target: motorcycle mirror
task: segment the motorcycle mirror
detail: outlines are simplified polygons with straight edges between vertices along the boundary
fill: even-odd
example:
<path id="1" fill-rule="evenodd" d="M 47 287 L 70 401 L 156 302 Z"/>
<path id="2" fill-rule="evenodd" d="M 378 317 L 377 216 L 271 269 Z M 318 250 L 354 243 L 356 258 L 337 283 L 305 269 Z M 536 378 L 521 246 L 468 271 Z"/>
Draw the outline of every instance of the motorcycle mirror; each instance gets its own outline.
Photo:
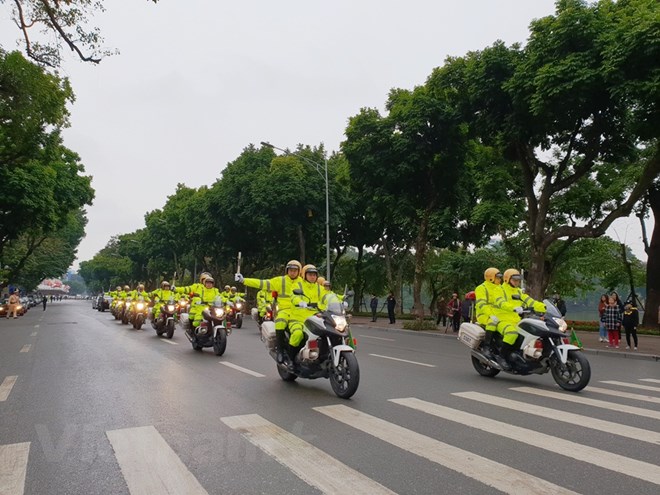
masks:
<path id="1" fill-rule="evenodd" d="M 354 296 L 354 292 L 353 290 L 349 290 L 346 294 L 347 297 L 351 297 Z"/>
<path id="2" fill-rule="evenodd" d="M 294 289 L 293 292 L 293 294 L 298 295 L 303 295 L 303 293 L 302 289 Z"/>
<path id="3" fill-rule="evenodd" d="M 271 293 L 271 297 L 275 299 L 278 297 L 278 292 L 276 291 L 272 291 Z"/>
<path id="4" fill-rule="evenodd" d="M 519 294 L 513 294 L 512 297 L 512 299 L 516 300 L 520 300 L 521 298 Z"/>

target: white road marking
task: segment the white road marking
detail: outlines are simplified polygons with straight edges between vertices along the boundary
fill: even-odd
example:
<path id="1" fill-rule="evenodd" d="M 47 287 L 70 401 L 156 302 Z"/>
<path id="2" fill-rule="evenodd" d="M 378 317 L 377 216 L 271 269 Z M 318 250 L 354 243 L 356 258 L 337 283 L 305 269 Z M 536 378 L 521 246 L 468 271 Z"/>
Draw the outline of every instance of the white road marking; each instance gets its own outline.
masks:
<path id="1" fill-rule="evenodd" d="M 176 342 L 171 341 L 170 339 L 162 338 L 161 337 L 160 341 L 173 345 L 178 345 L 178 343 Z"/>
<path id="2" fill-rule="evenodd" d="M 588 428 L 605 432 L 609 434 L 619 435 L 645 442 L 660 445 L 660 433 L 635 427 L 628 426 L 624 424 L 611 422 L 597 419 L 560 410 L 548 408 L 532 404 L 498 397 L 477 392 L 465 392 L 461 393 L 453 393 L 452 395 L 481 402 L 484 403 L 501 407 L 558 421 L 579 425 L 584 428 Z"/>
<path id="3" fill-rule="evenodd" d="M 241 433 L 246 439 L 292 471 L 300 478 L 323 493 L 342 495 L 348 493 L 352 495 L 395 494 L 390 490 L 342 463 L 319 449 L 256 414 L 227 417 L 220 418 L 223 422 L 233 429 Z"/>
<path id="4" fill-rule="evenodd" d="M 520 442 L 545 450 L 616 472 L 660 485 L 660 466 L 612 453 L 546 434 L 447 407 L 413 398 L 391 399 L 389 401 L 451 421 Z"/>
<path id="5" fill-rule="evenodd" d="M 41 325 L 37 324 L 33 327 L 35 328 L 39 328 L 40 326 Z"/>
<path id="6" fill-rule="evenodd" d="M 372 336 L 362 335 L 356 335 L 356 337 L 362 338 L 375 339 L 379 340 L 395 342 L 395 339 L 385 338 Z"/>
<path id="7" fill-rule="evenodd" d="M 655 383 L 660 383 L 660 379 L 654 379 L 648 378 L 646 379 L 640 379 L 640 381 Z"/>
<path id="8" fill-rule="evenodd" d="M 177 455 L 153 426 L 148 426 L 107 431 L 106 434 L 113 448 L 118 462 L 131 494 L 136 495 L 169 494 L 208 495 L 206 491 L 183 463 Z"/>
<path id="9" fill-rule="evenodd" d="M 26 344 L 21 348 L 20 352 L 23 353 L 29 352 L 31 348 L 31 344 Z"/>
<path id="10" fill-rule="evenodd" d="M 30 446 L 29 442 L 16 444 L 0 445 L 0 494 L 5 495 L 22 495 L 24 492 L 27 467 Z"/>
<path id="11" fill-rule="evenodd" d="M 32 337 L 37 336 L 38 332 L 33 332 L 29 335 Z"/>
<path id="12" fill-rule="evenodd" d="M 334 419 L 375 437 L 381 440 L 471 478 L 475 479 L 486 485 L 510 494 L 525 495 L 530 493 L 539 494 L 571 494 L 575 493 L 552 483 L 462 449 L 423 435 L 343 405 L 315 407 L 314 409 Z"/>
<path id="13" fill-rule="evenodd" d="M 266 376 L 262 374 L 234 364 L 224 361 L 220 361 L 220 364 L 222 364 L 226 366 L 231 368 L 256 377 L 264 377 Z"/>
<path id="14" fill-rule="evenodd" d="M 18 377 L 19 376 L 7 376 L 0 385 L 0 401 L 6 401 Z"/>
<path id="15" fill-rule="evenodd" d="M 563 393 L 537 389 L 529 387 L 516 387 L 510 389 L 512 390 L 530 394 L 562 400 L 601 408 L 656 419 L 660 419 L 660 411 L 651 410 L 604 401 L 584 397 L 571 393 Z"/>
<path id="16" fill-rule="evenodd" d="M 642 390 L 646 390 L 656 392 L 660 392 L 660 387 L 653 387 L 653 386 L 630 383 L 618 381 L 601 381 L 601 383 L 609 384 L 610 385 L 614 385 Z"/>
<path id="17" fill-rule="evenodd" d="M 624 398 L 655 403 L 660 404 L 660 398 L 656 397 L 625 392 L 615 390 L 589 386 L 588 391 L 592 392 Z"/>
<path id="18" fill-rule="evenodd" d="M 428 367 L 437 367 L 434 365 L 412 361 L 398 358 L 387 356 L 375 354 L 368 354 L 371 356 L 378 357 L 391 360 L 409 363 L 412 364 Z"/>

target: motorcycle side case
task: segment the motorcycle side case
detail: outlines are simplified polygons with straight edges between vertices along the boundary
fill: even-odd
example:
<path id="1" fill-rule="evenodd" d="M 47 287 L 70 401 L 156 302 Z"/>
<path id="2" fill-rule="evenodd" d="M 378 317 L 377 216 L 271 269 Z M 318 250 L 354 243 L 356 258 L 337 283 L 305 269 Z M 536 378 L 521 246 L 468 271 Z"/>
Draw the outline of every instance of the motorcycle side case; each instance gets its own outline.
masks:
<path id="1" fill-rule="evenodd" d="M 259 313 L 257 308 L 252 308 L 251 311 L 251 316 L 253 319 L 253 320 L 257 321 L 259 316 Z"/>
<path id="2" fill-rule="evenodd" d="M 270 350 L 274 350 L 276 343 L 276 338 L 275 323 L 272 321 L 264 321 L 261 326 L 261 333 L 262 339 L 266 346 Z"/>
<path id="3" fill-rule="evenodd" d="M 469 323 L 466 322 L 461 324 L 458 335 L 458 339 L 463 343 L 472 349 L 477 349 L 485 337 L 485 330 L 477 324 Z"/>

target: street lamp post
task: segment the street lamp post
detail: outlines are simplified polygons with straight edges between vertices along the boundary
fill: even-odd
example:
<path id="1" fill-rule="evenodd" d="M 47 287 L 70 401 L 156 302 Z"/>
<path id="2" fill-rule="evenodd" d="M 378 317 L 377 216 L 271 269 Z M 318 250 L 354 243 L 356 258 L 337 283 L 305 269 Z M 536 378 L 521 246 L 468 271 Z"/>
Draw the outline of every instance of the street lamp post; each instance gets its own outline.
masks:
<path id="1" fill-rule="evenodd" d="M 325 221 L 326 233 L 326 268 L 327 280 L 330 280 L 330 237 L 329 214 L 329 193 L 328 170 L 328 163 L 327 159 L 324 159 L 324 164 L 322 165 L 301 155 L 298 153 L 289 151 L 275 146 L 267 142 L 262 141 L 261 145 L 280 151 L 288 155 L 295 156 L 312 165 L 319 174 L 324 179 L 325 185 L 325 201 L 326 217 Z M 321 172 L 322 168 L 325 172 Z"/>

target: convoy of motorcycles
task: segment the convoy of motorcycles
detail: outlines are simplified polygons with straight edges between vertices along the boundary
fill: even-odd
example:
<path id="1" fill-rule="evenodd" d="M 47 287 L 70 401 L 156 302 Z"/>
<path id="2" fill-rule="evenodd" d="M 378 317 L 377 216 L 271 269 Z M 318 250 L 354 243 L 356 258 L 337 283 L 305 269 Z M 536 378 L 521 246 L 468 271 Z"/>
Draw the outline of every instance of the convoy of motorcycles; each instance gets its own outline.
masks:
<path id="1" fill-rule="evenodd" d="M 569 343 L 566 323 L 558 310 L 550 300 L 544 300 L 548 312 L 542 315 L 526 310 L 519 324 L 519 334 L 509 366 L 503 367 L 498 357 L 501 349 L 501 337 L 497 332 L 487 345 L 484 328 L 472 323 L 462 323 L 458 336 L 459 340 L 470 348 L 472 365 L 479 374 L 486 377 L 494 377 L 501 372 L 519 375 L 542 374 L 550 372 L 557 384 L 565 390 L 578 392 L 588 385 L 591 375 L 590 364 L 580 348 Z M 347 292 L 341 297 L 334 295 L 330 297 L 326 308 L 311 315 L 304 322 L 304 340 L 289 359 L 277 362 L 275 321 L 277 314 L 277 292 L 272 292 L 273 299 L 262 314 L 253 307 L 252 315 L 259 327 L 260 336 L 270 356 L 275 360 L 278 373 L 283 381 L 291 382 L 299 378 L 306 379 L 328 378 L 332 389 L 339 398 L 348 399 L 356 393 L 360 379 L 360 371 L 355 352 L 355 342 L 350 331 L 350 320 L 347 316 L 345 299 L 352 296 L 353 292 Z M 171 299 L 160 306 L 157 314 L 152 315 L 147 303 L 141 298 L 112 301 L 111 311 L 115 319 L 125 324 L 130 323 L 138 331 L 148 318 L 158 336 L 172 338 L 177 322 L 181 325 L 194 350 L 200 351 L 209 346 L 218 357 L 224 354 L 233 328 L 241 328 L 245 301 L 241 299 L 231 302 L 218 297 L 201 311 L 201 320 L 193 322 L 190 316 L 190 302 L 185 298 Z M 295 289 L 294 294 L 304 298 L 303 292 Z"/>

